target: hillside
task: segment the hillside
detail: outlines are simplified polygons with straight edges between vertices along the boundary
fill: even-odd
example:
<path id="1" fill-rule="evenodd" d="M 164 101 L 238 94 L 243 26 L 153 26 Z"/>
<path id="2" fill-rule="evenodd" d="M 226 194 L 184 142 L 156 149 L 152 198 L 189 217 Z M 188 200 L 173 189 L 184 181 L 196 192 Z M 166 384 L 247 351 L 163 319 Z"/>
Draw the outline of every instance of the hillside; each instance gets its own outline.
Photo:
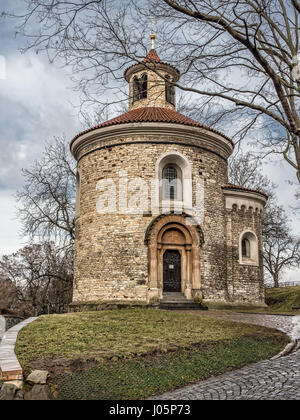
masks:
<path id="1" fill-rule="evenodd" d="M 289 312 L 300 313 L 300 309 L 296 310 L 293 310 L 293 307 L 300 306 L 300 286 L 296 286 L 292 287 L 286 287 L 282 288 L 266 289 L 266 302 L 269 307 L 269 310 L 273 312 Z"/>

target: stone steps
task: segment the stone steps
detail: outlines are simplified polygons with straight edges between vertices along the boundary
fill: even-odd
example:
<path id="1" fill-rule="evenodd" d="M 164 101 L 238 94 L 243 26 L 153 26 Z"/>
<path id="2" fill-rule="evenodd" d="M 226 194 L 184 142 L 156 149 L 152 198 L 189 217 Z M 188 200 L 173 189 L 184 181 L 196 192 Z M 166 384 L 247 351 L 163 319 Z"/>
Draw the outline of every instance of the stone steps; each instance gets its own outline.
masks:
<path id="1" fill-rule="evenodd" d="M 202 306 L 200 303 L 197 303 L 192 300 L 187 300 L 183 293 L 170 292 L 166 292 L 164 293 L 163 294 L 163 299 L 160 301 L 159 306 L 160 309 L 169 310 L 206 310 L 207 308 Z"/>
<path id="2" fill-rule="evenodd" d="M 187 300 L 183 293 L 168 292 L 164 292 L 166 293 L 163 293 L 163 300 L 166 301 L 172 301 L 185 302 Z"/>
<path id="3" fill-rule="evenodd" d="M 161 301 L 159 305 L 159 309 L 168 310 L 205 310 L 209 309 L 207 307 L 203 307 L 201 304 L 190 301 L 186 300 L 188 301 L 182 303 L 180 302 L 165 302 Z"/>

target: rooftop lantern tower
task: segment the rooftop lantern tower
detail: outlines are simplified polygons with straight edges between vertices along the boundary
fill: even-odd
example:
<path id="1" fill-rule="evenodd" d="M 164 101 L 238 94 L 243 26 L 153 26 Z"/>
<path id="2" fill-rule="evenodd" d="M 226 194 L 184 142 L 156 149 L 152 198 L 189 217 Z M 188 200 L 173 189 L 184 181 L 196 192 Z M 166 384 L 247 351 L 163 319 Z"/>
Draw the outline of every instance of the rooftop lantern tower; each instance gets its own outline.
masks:
<path id="1" fill-rule="evenodd" d="M 141 62 L 130 67 L 125 72 L 125 78 L 129 85 L 129 109 L 132 110 L 139 108 L 150 107 L 154 107 L 167 108 L 175 110 L 176 106 L 175 95 L 175 89 L 174 84 L 180 79 L 180 72 L 170 64 L 162 62 L 155 49 L 155 42 L 156 36 L 153 28 L 150 36 L 151 42 L 151 49 L 145 58 Z"/>

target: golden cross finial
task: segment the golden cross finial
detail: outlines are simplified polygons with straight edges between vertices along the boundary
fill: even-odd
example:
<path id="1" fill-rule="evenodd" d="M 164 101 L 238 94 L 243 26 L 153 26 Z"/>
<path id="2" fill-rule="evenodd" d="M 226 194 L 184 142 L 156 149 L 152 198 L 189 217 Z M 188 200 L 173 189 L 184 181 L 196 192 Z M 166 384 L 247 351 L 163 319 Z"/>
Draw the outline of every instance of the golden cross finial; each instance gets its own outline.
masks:
<path id="1" fill-rule="evenodd" d="M 152 32 L 150 36 L 151 42 L 151 49 L 155 49 L 155 41 L 156 37 L 154 32 L 155 20 L 154 16 L 152 16 Z"/>

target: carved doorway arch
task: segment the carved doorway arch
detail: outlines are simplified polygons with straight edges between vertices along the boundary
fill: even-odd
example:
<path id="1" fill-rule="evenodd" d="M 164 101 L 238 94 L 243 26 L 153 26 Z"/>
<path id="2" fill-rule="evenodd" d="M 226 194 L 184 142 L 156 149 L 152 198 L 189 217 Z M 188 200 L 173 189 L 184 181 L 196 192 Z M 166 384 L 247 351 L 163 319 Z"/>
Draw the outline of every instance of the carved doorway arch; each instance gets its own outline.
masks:
<path id="1" fill-rule="evenodd" d="M 148 246 L 149 270 L 149 277 L 150 295 L 154 298 L 162 298 L 164 286 L 164 255 L 166 251 L 176 251 L 180 253 L 181 287 L 181 291 L 189 299 L 200 295 L 201 286 L 200 269 L 200 248 L 203 242 L 203 236 L 201 228 L 192 224 L 187 222 L 187 217 L 183 215 L 169 214 L 171 215 L 161 215 L 152 222 L 147 230 L 146 235 L 145 242 Z"/>

